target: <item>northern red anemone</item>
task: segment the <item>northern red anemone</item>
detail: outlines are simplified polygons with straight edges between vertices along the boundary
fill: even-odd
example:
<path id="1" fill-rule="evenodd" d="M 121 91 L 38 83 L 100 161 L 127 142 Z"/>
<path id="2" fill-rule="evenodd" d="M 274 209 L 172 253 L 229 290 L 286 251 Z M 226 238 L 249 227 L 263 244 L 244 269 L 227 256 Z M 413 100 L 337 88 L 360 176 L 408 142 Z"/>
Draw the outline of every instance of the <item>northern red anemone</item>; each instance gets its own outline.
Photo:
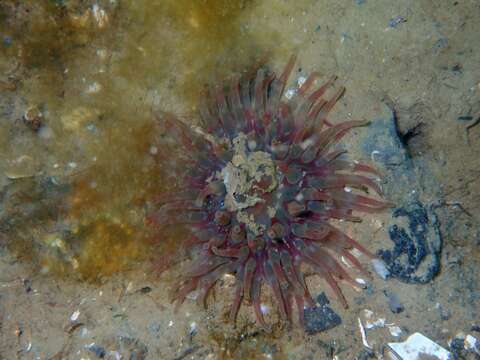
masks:
<path id="1" fill-rule="evenodd" d="M 374 213 L 385 209 L 389 205 L 368 195 L 372 191 L 381 197 L 383 191 L 373 177 L 378 177 L 377 171 L 370 166 L 345 159 L 344 150 L 333 147 L 351 128 L 367 125 L 366 121 L 347 121 L 331 125 L 326 116 L 346 90 L 342 86 L 327 100 L 324 93 L 333 85 L 334 77 L 316 89 L 311 89 L 319 74 L 313 73 L 293 91 L 285 92 L 287 81 L 295 63 L 293 56 L 279 77 L 261 66 L 249 75 L 210 90 L 200 108 L 200 126 L 195 128 L 171 116 L 166 117 L 165 122 L 169 136 L 184 147 L 183 159 L 187 172 L 179 181 L 178 191 L 158 196 L 159 207 L 149 215 L 149 220 L 158 226 L 186 223 L 192 229 L 193 245 L 200 249 L 193 254 L 187 269 L 174 291 L 173 300 L 182 304 L 190 292 L 197 291 L 199 300 L 203 303 L 216 282 L 227 274 L 233 274 L 236 280 L 236 288 L 229 316 L 234 321 L 242 302 L 252 304 L 258 323 L 266 327 L 261 307 L 262 286 L 267 285 L 277 303 L 281 317 L 290 321 L 295 303 L 300 323 L 304 323 L 304 307 L 315 305 L 305 281 L 304 270 L 308 267 L 325 280 L 342 303 L 348 305 L 336 280 L 342 280 L 358 286 L 338 260 L 341 256 L 362 272 L 366 272 L 351 250 L 355 249 L 371 257 L 371 253 L 331 223 L 331 218 L 358 222 L 357 212 Z"/>

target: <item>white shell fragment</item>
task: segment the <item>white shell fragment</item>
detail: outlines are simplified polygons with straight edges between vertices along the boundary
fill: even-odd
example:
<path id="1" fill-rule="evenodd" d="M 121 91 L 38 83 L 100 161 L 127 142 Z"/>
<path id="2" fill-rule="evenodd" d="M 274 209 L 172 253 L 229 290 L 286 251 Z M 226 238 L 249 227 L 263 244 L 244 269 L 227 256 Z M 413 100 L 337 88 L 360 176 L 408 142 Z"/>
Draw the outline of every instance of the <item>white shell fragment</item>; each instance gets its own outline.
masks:
<path id="1" fill-rule="evenodd" d="M 366 332 L 364 327 L 360 318 L 358 318 L 358 322 L 361 336 L 363 345 L 367 348 L 371 350 L 372 350 L 372 347 L 368 344 Z"/>
<path id="2" fill-rule="evenodd" d="M 355 280 L 358 284 L 362 285 L 366 285 L 367 283 L 364 279 L 360 278 L 356 278 Z"/>
<path id="3" fill-rule="evenodd" d="M 397 343 L 387 343 L 388 350 L 387 355 L 387 359 L 396 360 L 418 360 L 427 358 L 442 360 L 446 360 L 450 359 L 451 354 L 445 349 L 420 333 L 415 333 L 410 335 L 405 342 Z"/>
<path id="4" fill-rule="evenodd" d="M 72 314 L 70 318 L 71 321 L 74 322 L 77 320 L 78 320 L 80 313 L 80 312 L 81 311 L 77 310 L 73 313 Z"/>
<path id="5" fill-rule="evenodd" d="M 402 332 L 401 328 L 399 326 L 393 325 L 389 325 L 388 327 L 389 331 L 392 336 L 397 337 L 401 336 Z"/>
<path id="6" fill-rule="evenodd" d="M 374 259 L 371 261 L 374 269 L 380 277 L 384 280 L 386 280 L 390 274 L 389 270 L 387 269 L 386 265 L 382 260 L 378 259 Z"/>

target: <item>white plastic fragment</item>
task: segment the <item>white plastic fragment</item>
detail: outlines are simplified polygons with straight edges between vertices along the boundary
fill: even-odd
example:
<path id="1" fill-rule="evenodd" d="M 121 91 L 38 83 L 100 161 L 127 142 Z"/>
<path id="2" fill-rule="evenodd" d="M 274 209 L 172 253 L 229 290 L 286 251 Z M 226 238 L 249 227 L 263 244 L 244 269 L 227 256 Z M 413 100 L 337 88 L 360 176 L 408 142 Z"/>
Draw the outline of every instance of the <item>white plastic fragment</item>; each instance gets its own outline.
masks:
<path id="1" fill-rule="evenodd" d="M 168 327 L 172 327 L 174 323 L 171 319 L 168 324 Z"/>
<path id="2" fill-rule="evenodd" d="M 269 310 L 268 306 L 267 306 L 263 304 L 260 305 L 261 312 L 264 316 L 265 315 L 269 312 Z"/>
<path id="3" fill-rule="evenodd" d="M 98 82 L 94 82 L 90 84 L 89 84 L 86 90 L 86 92 L 90 94 L 97 93 L 102 89 L 102 87 Z"/>
<path id="4" fill-rule="evenodd" d="M 77 310 L 71 315 L 70 320 L 73 322 L 77 320 L 78 320 L 80 313 L 80 312 L 81 311 Z"/>
<path id="5" fill-rule="evenodd" d="M 363 345 L 369 349 L 373 350 L 372 349 L 372 348 L 368 343 L 365 329 L 360 318 L 358 318 L 358 321 Z"/>
<path id="6" fill-rule="evenodd" d="M 381 328 L 385 326 L 385 320 L 384 318 L 380 318 L 376 320 L 371 322 L 369 321 L 367 321 L 365 326 L 367 330 L 368 329 Z"/>
<path id="7" fill-rule="evenodd" d="M 374 259 L 371 261 L 374 269 L 380 277 L 384 280 L 386 280 L 390 273 L 386 266 L 386 265 L 382 260 L 378 259 Z"/>
<path id="8" fill-rule="evenodd" d="M 195 333 L 197 330 L 197 323 L 195 322 L 191 322 L 190 325 L 190 332 L 189 330 L 190 334 L 191 334 Z"/>
<path id="9" fill-rule="evenodd" d="M 93 4 L 92 9 L 93 16 L 96 21 L 99 28 L 103 28 L 108 22 L 109 20 L 108 15 L 105 10 L 99 7 L 98 4 Z"/>
<path id="10" fill-rule="evenodd" d="M 366 319 L 370 319 L 372 318 L 374 313 L 372 313 L 374 312 L 368 309 L 364 309 L 364 315 Z"/>
<path id="11" fill-rule="evenodd" d="M 390 356 L 389 359 L 394 360 L 417 360 L 424 359 L 428 357 L 440 360 L 448 360 L 452 354 L 445 349 L 420 333 L 414 333 L 408 337 L 406 341 L 398 343 L 387 343 L 388 350 L 387 353 Z"/>
<path id="12" fill-rule="evenodd" d="M 291 89 L 293 88 L 289 89 L 285 92 L 285 96 L 287 99 L 291 99 L 295 94 L 296 93 L 296 89 Z"/>
<path id="13" fill-rule="evenodd" d="M 401 328 L 394 323 L 386 323 L 386 319 L 384 318 L 379 318 L 375 320 L 374 317 L 374 312 L 368 309 L 364 309 L 364 315 L 366 323 L 365 324 L 365 329 L 370 330 L 378 328 L 382 328 L 387 327 L 389 331 L 392 336 L 396 337 L 401 336 L 402 332 Z"/>
<path id="14" fill-rule="evenodd" d="M 466 350 L 473 351 L 479 355 L 480 355 L 480 340 L 479 340 L 475 337 L 469 334 L 470 335 L 467 335 L 464 341 L 464 346 Z"/>
<path id="15" fill-rule="evenodd" d="M 109 351 L 108 354 L 109 358 L 116 360 L 121 360 L 122 358 L 122 357 L 118 351 Z"/>
<path id="16" fill-rule="evenodd" d="M 397 337 L 401 336 L 402 332 L 401 328 L 399 326 L 395 325 L 389 325 L 388 327 L 389 331 L 392 336 Z"/>
<path id="17" fill-rule="evenodd" d="M 304 84 L 307 79 L 306 77 L 302 76 L 300 76 L 297 81 L 298 88 L 299 87 L 300 87 Z"/>
<path id="18" fill-rule="evenodd" d="M 352 254 L 353 255 L 357 258 L 361 258 L 362 257 L 362 253 L 357 249 L 355 248 L 350 251 Z"/>
<path id="19" fill-rule="evenodd" d="M 373 152 L 372 150 L 371 157 L 372 161 L 376 162 L 375 161 L 375 156 L 380 154 L 380 151 L 376 150 L 374 150 Z"/>
<path id="20" fill-rule="evenodd" d="M 362 285 L 366 285 L 367 283 L 364 279 L 360 278 L 356 278 L 355 280 L 358 284 Z"/>
<path id="21" fill-rule="evenodd" d="M 346 267 L 350 268 L 352 267 L 350 263 L 346 260 L 344 256 L 341 256 L 341 260 L 345 265 Z"/>

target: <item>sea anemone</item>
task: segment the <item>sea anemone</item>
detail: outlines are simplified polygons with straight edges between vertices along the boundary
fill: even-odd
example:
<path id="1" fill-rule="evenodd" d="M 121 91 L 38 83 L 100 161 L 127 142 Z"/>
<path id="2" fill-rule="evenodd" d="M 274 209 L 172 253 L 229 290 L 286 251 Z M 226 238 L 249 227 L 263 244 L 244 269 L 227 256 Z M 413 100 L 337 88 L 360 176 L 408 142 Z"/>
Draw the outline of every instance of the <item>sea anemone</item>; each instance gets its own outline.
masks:
<path id="1" fill-rule="evenodd" d="M 304 307 L 315 305 L 305 281 L 305 268 L 322 277 L 346 308 L 347 302 L 337 282 L 338 278 L 358 286 L 338 260 L 341 256 L 363 273 L 367 273 L 350 250 L 355 249 L 371 257 L 371 253 L 332 224 L 331 219 L 361 221 L 353 212 L 373 213 L 385 209 L 389 204 L 361 194 L 373 191 L 381 196 L 383 192 L 372 176 L 378 177 L 377 171 L 370 166 L 344 159 L 344 150 L 332 147 L 352 128 L 366 125 L 367 121 L 347 121 L 333 125 L 325 118 L 346 89 L 340 87 L 330 99 L 324 99 L 324 94 L 336 78 L 331 78 L 316 90 L 310 91 L 319 74 L 313 73 L 293 91 L 285 93 L 286 83 L 297 59 L 292 56 L 280 77 L 261 66 L 249 74 L 207 91 L 206 101 L 199 107 L 200 127 L 190 126 L 170 115 L 164 119 L 169 136 L 183 146 L 185 159 L 181 162 L 188 172 L 178 180 L 180 184 L 177 191 L 161 194 L 158 198 L 158 208 L 150 214 L 149 220 L 158 226 L 186 223 L 192 230 L 192 246 L 198 245 L 173 294 L 172 300 L 181 305 L 190 293 L 196 291 L 200 302 L 204 302 L 211 288 L 228 273 L 235 277 L 236 287 L 229 317 L 233 322 L 243 301 L 253 306 L 256 318 L 261 326 L 266 327 L 261 307 L 262 285 L 268 284 L 282 319 L 291 321 L 293 302 L 296 306 L 300 323 L 304 324 Z"/>

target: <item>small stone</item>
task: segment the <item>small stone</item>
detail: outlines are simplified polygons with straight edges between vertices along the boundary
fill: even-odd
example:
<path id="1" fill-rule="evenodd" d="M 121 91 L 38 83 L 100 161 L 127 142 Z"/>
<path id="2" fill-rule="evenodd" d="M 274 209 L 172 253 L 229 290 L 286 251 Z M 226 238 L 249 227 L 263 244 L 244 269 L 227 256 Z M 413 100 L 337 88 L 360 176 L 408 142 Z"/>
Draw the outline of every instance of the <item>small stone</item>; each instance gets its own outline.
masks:
<path id="1" fill-rule="evenodd" d="M 148 325 L 149 332 L 156 333 L 160 331 L 161 330 L 161 326 L 160 323 L 157 322 L 153 322 Z"/>
<path id="2" fill-rule="evenodd" d="M 480 325 L 474 325 L 471 327 L 471 331 L 478 332 L 480 332 Z"/>
<path id="3" fill-rule="evenodd" d="M 395 293 L 389 292 L 384 294 L 388 297 L 388 304 L 391 311 L 396 314 L 401 312 L 404 311 L 404 307 L 401 303 L 398 297 Z"/>
<path id="4" fill-rule="evenodd" d="M 365 360 L 375 358 L 375 354 L 372 350 L 364 348 L 360 353 L 356 358 L 356 359 L 361 360 Z"/>
<path id="5" fill-rule="evenodd" d="M 402 16 L 399 15 L 395 17 L 391 19 L 390 19 L 389 23 L 389 27 L 394 28 L 396 28 L 398 24 L 403 23 L 405 23 L 407 20 Z"/>
<path id="6" fill-rule="evenodd" d="M 330 302 L 325 293 L 323 292 L 319 294 L 316 299 L 319 305 L 322 306 L 328 305 Z"/>
<path id="7" fill-rule="evenodd" d="M 384 280 L 386 280 L 390 275 L 390 273 L 386 265 L 382 260 L 378 259 L 374 259 L 371 261 L 374 269 L 380 277 Z"/>
<path id="8" fill-rule="evenodd" d="M 459 337 L 452 339 L 449 345 L 451 349 L 455 352 L 460 352 L 463 350 L 464 346 L 464 339 Z"/>
<path id="9" fill-rule="evenodd" d="M 93 343 L 94 344 L 91 344 L 87 345 L 87 349 L 93 353 L 94 353 L 97 358 L 101 358 L 101 359 L 105 358 L 106 354 L 106 351 L 104 347 L 97 345 Z"/>
<path id="10" fill-rule="evenodd" d="M 436 306 L 435 306 L 439 313 L 441 320 L 445 321 L 450 319 L 451 315 L 451 312 L 447 309 L 446 309 L 439 303 L 437 303 Z"/>
<path id="11" fill-rule="evenodd" d="M 305 326 L 307 334 L 313 334 L 331 329 L 341 324 L 341 319 L 339 315 L 334 312 L 331 308 L 326 305 L 317 307 L 305 309 L 304 317 L 305 319 Z"/>

